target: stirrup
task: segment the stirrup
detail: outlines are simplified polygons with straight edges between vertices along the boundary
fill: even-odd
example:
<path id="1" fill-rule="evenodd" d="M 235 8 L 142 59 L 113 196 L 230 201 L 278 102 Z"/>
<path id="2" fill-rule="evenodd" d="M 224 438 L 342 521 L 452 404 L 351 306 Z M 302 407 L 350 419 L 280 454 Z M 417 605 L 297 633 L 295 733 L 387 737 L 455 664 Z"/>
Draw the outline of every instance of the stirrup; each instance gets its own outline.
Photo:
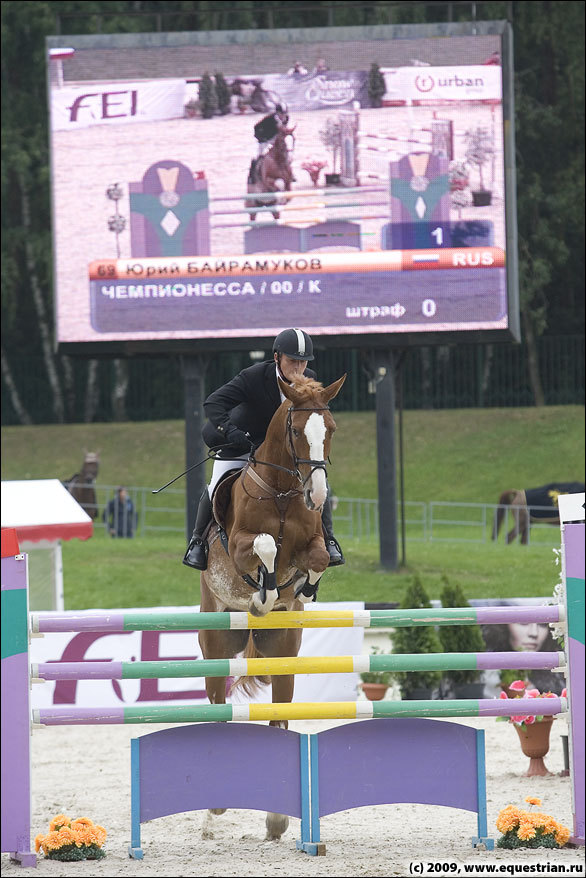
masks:
<path id="1" fill-rule="evenodd" d="M 330 557 L 328 567 L 340 566 L 346 563 L 340 546 L 336 539 L 332 536 L 328 536 L 325 541 L 327 550 Z"/>
<path id="2" fill-rule="evenodd" d="M 207 570 L 208 552 L 209 550 L 207 541 L 197 537 L 192 538 L 187 549 L 182 562 L 186 566 L 203 571 Z"/>

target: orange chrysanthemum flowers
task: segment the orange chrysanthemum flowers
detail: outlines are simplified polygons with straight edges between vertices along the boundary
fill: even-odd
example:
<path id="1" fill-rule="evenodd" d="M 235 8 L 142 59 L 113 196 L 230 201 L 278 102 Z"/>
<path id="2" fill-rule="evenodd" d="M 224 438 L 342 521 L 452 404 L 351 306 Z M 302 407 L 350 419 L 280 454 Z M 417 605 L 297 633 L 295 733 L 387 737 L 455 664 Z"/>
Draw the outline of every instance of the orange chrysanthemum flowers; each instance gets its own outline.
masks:
<path id="1" fill-rule="evenodd" d="M 533 847 L 551 847 L 553 840 L 557 846 L 562 847 L 568 842 L 570 835 L 569 829 L 558 822 L 551 816 L 540 812 L 522 810 L 512 805 L 508 805 L 500 811 L 496 821 L 496 827 L 504 835 L 498 842 L 498 847 L 513 849 L 519 847 L 519 842 L 526 843 L 522 846 Z M 525 802 L 532 806 L 541 806 L 541 801 L 538 797 L 525 797 Z"/>
<path id="2" fill-rule="evenodd" d="M 72 821 L 65 815 L 59 814 L 50 823 L 50 829 L 47 835 L 38 834 L 35 839 L 35 847 L 36 851 L 42 850 L 46 856 L 52 859 L 82 859 L 89 857 L 96 859 L 104 856 L 104 852 L 100 850 L 106 839 L 107 833 L 103 826 L 95 825 L 89 818 L 81 817 Z M 73 858 L 69 851 L 79 851 L 77 856 Z"/>

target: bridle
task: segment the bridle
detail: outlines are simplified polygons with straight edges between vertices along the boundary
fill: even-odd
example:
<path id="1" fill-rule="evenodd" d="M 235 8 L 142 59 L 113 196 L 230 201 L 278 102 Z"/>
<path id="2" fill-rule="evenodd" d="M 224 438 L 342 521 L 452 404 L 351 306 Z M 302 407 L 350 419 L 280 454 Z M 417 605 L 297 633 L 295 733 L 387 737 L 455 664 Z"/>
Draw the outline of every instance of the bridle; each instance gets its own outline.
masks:
<path id="1" fill-rule="evenodd" d="M 292 413 L 303 411 L 315 412 L 322 411 L 329 411 L 329 406 L 311 407 L 300 407 L 290 406 L 287 412 L 286 433 L 286 438 L 288 450 L 293 462 L 294 470 L 271 462 L 258 460 L 252 451 L 248 462 L 255 466 L 259 464 L 284 471 L 296 478 L 300 482 L 303 490 L 308 481 L 317 470 L 323 470 L 326 475 L 327 473 L 326 469 L 328 460 L 318 460 L 301 458 L 297 456 L 295 449 L 293 438 L 293 434 Z M 299 468 L 299 464 L 308 464 L 311 468 L 309 473 L 304 479 Z"/>

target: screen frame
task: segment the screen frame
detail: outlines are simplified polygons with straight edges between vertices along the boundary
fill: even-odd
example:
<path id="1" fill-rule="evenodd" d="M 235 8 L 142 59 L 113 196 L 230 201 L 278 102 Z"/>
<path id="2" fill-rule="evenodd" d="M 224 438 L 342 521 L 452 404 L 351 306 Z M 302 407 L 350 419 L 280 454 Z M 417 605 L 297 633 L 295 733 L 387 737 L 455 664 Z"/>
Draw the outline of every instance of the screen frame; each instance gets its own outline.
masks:
<path id="1" fill-rule="evenodd" d="M 303 43 L 308 45 L 342 42 L 406 40 L 439 37 L 499 35 L 501 44 L 504 184 L 504 203 L 508 329 L 442 330 L 328 335 L 312 334 L 316 349 L 382 349 L 445 345 L 457 343 L 508 343 L 521 341 L 518 269 L 518 248 L 514 116 L 513 33 L 511 24 L 506 21 L 478 21 L 439 24 L 261 30 L 126 34 L 72 35 L 46 37 L 47 52 L 65 45 L 74 49 L 144 47 L 197 45 L 218 48 L 236 43 L 245 45 Z M 60 354 L 88 357 L 127 357 L 147 355 L 193 355 L 215 352 L 267 350 L 273 339 L 265 336 L 153 339 L 59 341 L 55 334 L 55 350 Z M 58 302 L 56 268 L 56 240 L 53 234 L 54 291 L 53 302 L 56 334 Z M 53 223 L 56 209 L 53 186 L 51 190 Z M 53 177 L 53 143 L 50 135 L 51 172 Z M 48 79 L 48 101 L 51 86 Z"/>

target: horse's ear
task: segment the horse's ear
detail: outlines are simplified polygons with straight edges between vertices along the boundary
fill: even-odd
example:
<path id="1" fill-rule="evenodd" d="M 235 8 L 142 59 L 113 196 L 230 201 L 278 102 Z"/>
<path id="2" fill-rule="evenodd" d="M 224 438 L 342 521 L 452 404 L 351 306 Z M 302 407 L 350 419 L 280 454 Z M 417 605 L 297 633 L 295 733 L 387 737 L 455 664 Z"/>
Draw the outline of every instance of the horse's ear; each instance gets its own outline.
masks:
<path id="1" fill-rule="evenodd" d="M 327 403 L 337 395 L 341 389 L 344 383 L 347 376 L 346 372 L 342 377 L 321 391 L 321 396 L 324 403 Z"/>
<path id="2" fill-rule="evenodd" d="M 288 399 L 295 405 L 300 404 L 304 398 L 293 386 L 285 382 L 277 375 L 277 379 L 279 387 L 284 396 Z"/>

